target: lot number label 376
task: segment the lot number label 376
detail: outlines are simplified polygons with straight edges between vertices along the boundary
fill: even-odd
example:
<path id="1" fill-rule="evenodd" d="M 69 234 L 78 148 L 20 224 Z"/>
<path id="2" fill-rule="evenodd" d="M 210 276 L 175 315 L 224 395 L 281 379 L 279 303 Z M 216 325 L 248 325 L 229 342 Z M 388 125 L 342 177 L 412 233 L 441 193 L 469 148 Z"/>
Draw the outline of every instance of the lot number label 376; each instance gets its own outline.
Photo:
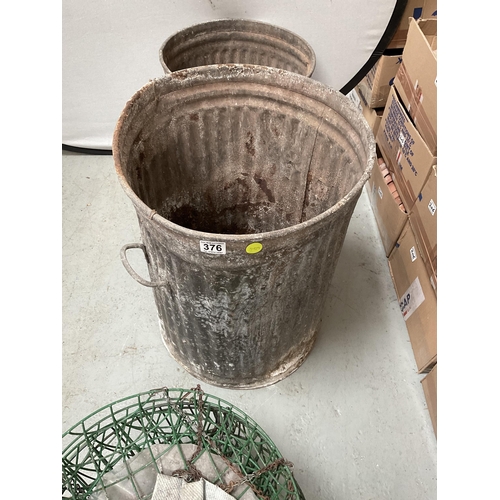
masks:
<path id="1" fill-rule="evenodd" d="M 226 243 L 224 242 L 216 242 L 204 241 L 200 241 L 200 251 L 205 253 L 214 254 L 226 254 Z"/>

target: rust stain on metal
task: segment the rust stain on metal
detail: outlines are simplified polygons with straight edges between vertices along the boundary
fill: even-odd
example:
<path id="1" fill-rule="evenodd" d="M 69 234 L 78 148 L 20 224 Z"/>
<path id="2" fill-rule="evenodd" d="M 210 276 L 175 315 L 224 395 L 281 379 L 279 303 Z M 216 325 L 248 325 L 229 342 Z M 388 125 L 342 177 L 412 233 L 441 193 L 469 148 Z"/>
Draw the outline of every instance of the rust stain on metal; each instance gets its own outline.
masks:
<path id="1" fill-rule="evenodd" d="M 246 148 L 248 152 L 251 156 L 255 156 L 255 152 L 256 152 L 254 145 L 254 138 L 253 134 L 249 131 L 247 134 L 248 139 L 245 143 Z"/>
<path id="2" fill-rule="evenodd" d="M 256 183 L 257 183 L 263 192 L 267 195 L 268 199 L 272 204 L 276 201 L 274 196 L 271 190 L 268 188 L 267 183 L 265 179 L 257 176 L 257 174 L 253 176 Z"/>

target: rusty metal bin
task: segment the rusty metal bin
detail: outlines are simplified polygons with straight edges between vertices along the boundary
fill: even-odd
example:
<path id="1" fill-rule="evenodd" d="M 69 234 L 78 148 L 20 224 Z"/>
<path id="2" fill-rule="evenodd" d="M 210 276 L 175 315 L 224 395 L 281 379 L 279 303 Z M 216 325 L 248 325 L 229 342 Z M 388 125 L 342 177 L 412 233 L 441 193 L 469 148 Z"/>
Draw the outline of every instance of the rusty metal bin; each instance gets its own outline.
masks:
<path id="1" fill-rule="evenodd" d="M 316 59 L 314 51 L 308 42 L 296 34 L 286 29 L 263 22 L 241 19 L 224 19 L 200 23 L 181 30 L 165 40 L 159 51 L 160 61 L 165 73 L 206 65 L 235 63 L 260 65 L 274 67 L 298 73 L 310 77 L 315 69 Z"/>
<path id="2" fill-rule="evenodd" d="M 173 358 L 196 378 L 213 385 L 234 388 L 254 388 L 268 385 L 283 379 L 299 367 L 311 349 L 319 328 L 324 302 L 353 211 L 375 160 L 375 143 L 370 127 L 348 98 L 318 82 L 295 73 L 260 66 L 222 65 L 184 70 L 149 82 L 128 101 L 117 123 L 113 143 L 116 172 L 137 213 L 143 243 L 125 244 L 120 255 L 126 268 L 137 281 L 152 288 L 157 307 L 163 341 Z M 142 248 L 147 261 L 150 279 L 138 276 L 126 259 L 129 248 Z"/>

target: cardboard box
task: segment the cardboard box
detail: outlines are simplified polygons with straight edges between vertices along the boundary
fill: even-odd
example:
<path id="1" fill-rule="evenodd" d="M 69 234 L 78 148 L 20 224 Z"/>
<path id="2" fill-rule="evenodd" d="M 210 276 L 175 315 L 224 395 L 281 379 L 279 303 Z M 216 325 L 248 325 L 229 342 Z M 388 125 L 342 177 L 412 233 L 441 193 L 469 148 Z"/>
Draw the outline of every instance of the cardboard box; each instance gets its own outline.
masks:
<path id="1" fill-rule="evenodd" d="M 424 4 L 420 18 L 424 19 L 433 18 L 431 17 L 437 18 L 437 0 L 428 0 L 424 2 Z"/>
<path id="2" fill-rule="evenodd" d="M 347 95 L 363 114 L 373 132 L 374 136 L 376 135 L 382 119 L 383 109 L 376 110 L 369 107 L 364 97 L 361 93 L 358 86 L 357 86 L 347 94 Z"/>
<path id="3" fill-rule="evenodd" d="M 403 48 L 407 39 L 409 28 L 410 17 L 414 19 L 436 17 L 437 15 L 437 0 L 408 0 L 400 22 L 397 29 L 390 42 L 387 48 Z"/>
<path id="4" fill-rule="evenodd" d="M 437 363 L 428 374 L 423 378 L 421 382 L 427 404 L 428 409 L 431 419 L 433 427 L 436 436 L 437 438 Z"/>
<path id="5" fill-rule="evenodd" d="M 419 373 L 425 373 L 430 371 L 437 361 L 437 299 L 429 279 L 412 230 L 409 220 L 405 225 L 399 238 L 389 257 L 389 266 L 402 313 L 405 320 L 417 367 Z"/>
<path id="6" fill-rule="evenodd" d="M 421 191 L 432 167 L 437 164 L 437 160 L 411 121 L 393 86 L 390 92 L 389 96 L 376 137 L 377 144 L 381 151 L 389 169 L 393 173 L 401 197 L 406 207 L 412 207 Z"/>
<path id="7" fill-rule="evenodd" d="M 359 92 L 369 108 L 384 108 L 392 85 L 402 60 L 402 49 L 397 49 L 392 51 L 386 51 L 378 60 L 368 73 L 358 85 Z"/>
<path id="8" fill-rule="evenodd" d="M 384 179 L 378 164 L 373 167 L 371 176 L 367 184 L 367 190 L 369 197 L 372 210 L 374 214 L 386 255 L 388 257 L 395 245 L 408 218 L 408 213 L 402 211 L 392 195 L 387 184 Z"/>
<path id="9" fill-rule="evenodd" d="M 394 85 L 416 128 L 426 142 L 432 154 L 437 155 L 437 18 L 429 19 L 411 20 L 407 40 L 404 49 L 401 63 L 394 81 Z"/>
<path id="10" fill-rule="evenodd" d="M 409 217 L 412 228 L 417 240 L 417 243 L 429 277 L 436 293 L 437 293 L 437 192 L 437 165 L 431 171 L 414 205 L 411 209 Z"/>

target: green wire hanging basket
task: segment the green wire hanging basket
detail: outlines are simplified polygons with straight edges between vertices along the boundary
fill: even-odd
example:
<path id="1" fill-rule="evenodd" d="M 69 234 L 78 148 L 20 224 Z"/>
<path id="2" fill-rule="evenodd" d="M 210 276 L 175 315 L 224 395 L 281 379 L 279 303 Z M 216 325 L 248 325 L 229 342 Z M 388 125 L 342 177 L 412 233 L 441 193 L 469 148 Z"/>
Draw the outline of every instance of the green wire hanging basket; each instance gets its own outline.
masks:
<path id="1" fill-rule="evenodd" d="M 91 414 L 63 434 L 62 473 L 62 498 L 78 500 L 151 499 L 153 495 L 154 480 L 160 473 L 180 477 L 187 482 L 197 481 L 202 477 L 221 488 L 233 497 L 243 500 L 253 498 L 273 500 L 282 499 L 305 499 L 292 473 L 292 464 L 284 459 L 267 434 L 246 414 L 226 401 L 205 393 L 199 387 L 192 389 L 158 389 L 131 396 L 112 403 Z M 177 463 L 175 470 L 165 471 L 165 463 Z"/>

